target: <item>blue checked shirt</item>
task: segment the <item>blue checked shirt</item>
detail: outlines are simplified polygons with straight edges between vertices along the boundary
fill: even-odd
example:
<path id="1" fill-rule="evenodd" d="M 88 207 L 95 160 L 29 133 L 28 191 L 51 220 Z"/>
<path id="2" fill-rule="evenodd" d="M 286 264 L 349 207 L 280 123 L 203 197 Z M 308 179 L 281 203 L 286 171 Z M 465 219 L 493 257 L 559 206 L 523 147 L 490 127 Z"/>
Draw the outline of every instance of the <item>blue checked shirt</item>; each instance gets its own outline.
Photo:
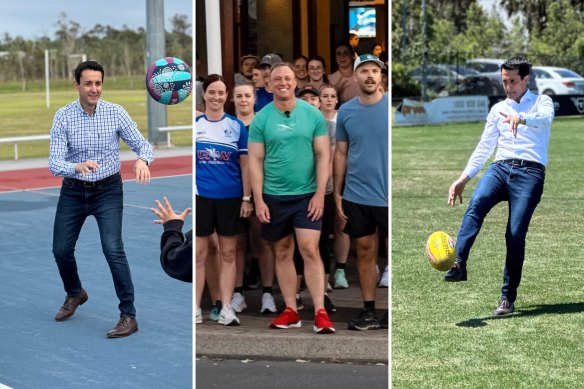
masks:
<path id="1" fill-rule="evenodd" d="M 67 105 L 56 112 L 51 130 L 49 165 L 49 169 L 54 176 L 63 176 L 91 182 L 106 178 L 120 171 L 120 138 L 136 153 L 139 159 L 144 159 L 149 165 L 154 159 L 153 150 L 150 144 L 139 131 L 136 124 L 125 110 L 119 105 L 99 100 L 94 114 L 90 116 L 82 108 L 78 100 Z M 100 165 L 99 169 L 84 175 L 75 172 L 75 165 L 88 160 L 93 160 Z"/>

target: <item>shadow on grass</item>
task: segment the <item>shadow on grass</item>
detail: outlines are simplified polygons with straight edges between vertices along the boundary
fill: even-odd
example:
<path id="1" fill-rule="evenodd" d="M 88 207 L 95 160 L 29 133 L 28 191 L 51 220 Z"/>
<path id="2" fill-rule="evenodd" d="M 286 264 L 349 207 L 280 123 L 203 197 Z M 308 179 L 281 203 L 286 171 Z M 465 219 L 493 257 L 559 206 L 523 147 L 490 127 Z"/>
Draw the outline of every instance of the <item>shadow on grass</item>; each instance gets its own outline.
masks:
<path id="1" fill-rule="evenodd" d="M 532 305 L 525 308 L 516 310 L 513 314 L 505 316 L 489 316 L 481 318 L 475 318 L 456 323 L 456 326 L 474 328 L 486 326 L 488 321 L 495 320 L 510 319 L 524 317 L 535 316 L 547 314 L 568 314 L 584 312 L 584 302 L 580 302 L 576 303 L 554 304 L 536 305 Z"/>

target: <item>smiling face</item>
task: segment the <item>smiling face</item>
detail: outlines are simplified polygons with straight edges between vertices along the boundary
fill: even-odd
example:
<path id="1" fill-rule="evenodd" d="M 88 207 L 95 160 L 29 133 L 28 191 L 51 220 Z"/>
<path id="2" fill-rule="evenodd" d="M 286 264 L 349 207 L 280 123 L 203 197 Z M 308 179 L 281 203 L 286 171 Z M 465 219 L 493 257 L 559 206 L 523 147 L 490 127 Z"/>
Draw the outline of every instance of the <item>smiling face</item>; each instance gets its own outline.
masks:
<path id="1" fill-rule="evenodd" d="M 522 80 L 519 74 L 519 70 L 517 69 L 510 70 L 502 69 L 501 72 L 502 81 L 505 92 L 508 98 L 519 102 L 521 98 L 526 92 L 528 87 L 529 75 L 526 75 Z"/>
<path id="2" fill-rule="evenodd" d="M 218 113 L 223 111 L 225 102 L 227 98 L 227 88 L 225 84 L 221 81 L 216 81 L 209 84 L 203 95 L 205 102 L 205 111 L 208 112 Z"/>
<path id="3" fill-rule="evenodd" d="M 355 70 L 355 76 L 357 79 L 358 84 L 362 93 L 369 95 L 377 92 L 379 88 L 381 81 L 381 68 L 376 64 L 372 62 L 368 62 L 361 65 Z"/>
<path id="4" fill-rule="evenodd" d="M 275 67 L 271 72 L 270 77 L 270 82 L 271 90 L 274 96 L 274 99 L 284 101 L 289 100 L 295 98 L 294 92 L 297 84 L 294 71 L 290 67 L 285 65 Z"/>
<path id="5" fill-rule="evenodd" d="M 301 57 L 298 57 L 294 63 L 294 69 L 297 81 L 298 80 L 305 80 L 308 78 L 307 63 L 306 59 Z"/>
<path id="6" fill-rule="evenodd" d="M 101 95 L 103 82 L 101 72 L 88 69 L 82 71 L 79 84 L 75 81 L 75 86 L 79 94 L 80 105 L 88 112 L 93 112 L 98 102 Z"/>
<path id="7" fill-rule="evenodd" d="M 250 114 L 253 110 L 254 105 L 255 101 L 255 93 L 253 85 L 239 85 L 234 88 L 233 97 L 237 115 L 246 115 Z"/>
<path id="8" fill-rule="evenodd" d="M 313 82 L 317 83 L 321 81 L 322 81 L 324 74 L 324 66 L 322 62 L 318 60 L 312 60 L 308 62 L 308 69 L 310 81 Z"/>

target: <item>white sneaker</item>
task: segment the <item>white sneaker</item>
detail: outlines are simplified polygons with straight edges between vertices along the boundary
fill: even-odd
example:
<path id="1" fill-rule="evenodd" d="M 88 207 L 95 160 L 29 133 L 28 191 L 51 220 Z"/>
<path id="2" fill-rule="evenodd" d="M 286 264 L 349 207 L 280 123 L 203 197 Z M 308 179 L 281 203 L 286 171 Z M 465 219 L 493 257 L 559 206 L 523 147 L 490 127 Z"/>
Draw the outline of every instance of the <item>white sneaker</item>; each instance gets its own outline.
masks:
<path id="1" fill-rule="evenodd" d="M 334 288 L 337 289 L 344 289 L 348 288 L 348 283 L 346 278 L 344 269 L 338 269 L 335 271 L 334 280 Z"/>
<path id="2" fill-rule="evenodd" d="M 381 288 L 388 288 L 389 282 L 388 266 L 386 266 L 381 278 L 381 279 L 378 285 Z"/>
<path id="3" fill-rule="evenodd" d="M 240 320 L 236 316 L 234 311 L 230 305 L 223 305 L 218 322 L 220 324 L 227 326 L 239 325 L 240 324 Z"/>
<path id="4" fill-rule="evenodd" d="M 331 292 L 333 289 L 330 283 L 328 281 L 327 283 L 326 292 Z"/>
<path id="5" fill-rule="evenodd" d="M 277 312 L 277 310 L 274 299 L 271 293 L 263 293 L 262 298 L 262 304 L 260 312 L 263 313 L 273 313 Z"/>
<path id="6" fill-rule="evenodd" d="M 238 313 L 240 313 L 247 308 L 247 307 L 244 296 L 240 293 L 238 292 L 233 294 L 231 301 L 231 306 L 234 311 Z"/>
<path id="7" fill-rule="evenodd" d="M 202 312 L 201 308 L 197 307 L 196 308 L 195 319 L 195 323 L 197 324 L 201 324 L 203 321 Z"/>

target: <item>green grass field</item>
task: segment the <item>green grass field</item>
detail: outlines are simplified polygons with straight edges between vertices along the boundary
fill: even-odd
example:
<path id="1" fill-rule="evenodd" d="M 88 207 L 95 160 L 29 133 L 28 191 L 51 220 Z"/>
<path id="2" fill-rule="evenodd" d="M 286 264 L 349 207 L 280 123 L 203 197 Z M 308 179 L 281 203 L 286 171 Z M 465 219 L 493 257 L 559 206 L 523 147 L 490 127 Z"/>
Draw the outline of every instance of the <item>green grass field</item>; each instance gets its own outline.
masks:
<path id="1" fill-rule="evenodd" d="M 44 92 L 26 92 L 0 93 L 0 137 L 24 136 L 31 135 L 49 134 L 55 112 L 64 105 L 78 98 L 78 94 L 71 84 L 67 91 L 55 91 L 51 93 L 51 107 L 46 109 Z M 116 89 L 125 85 L 117 83 L 115 88 L 109 90 L 105 84 L 101 99 L 122 105 L 128 112 L 146 138 L 148 134 L 147 121 L 147 93 L 145 89 Z M 168 126 L 192 124 L 192 101 L 190 97 L 185 102 L 167 108 Z M 48 157 L 49 141 L 39 141 L 37 142 L 24 142 L 18 144 L 19 158 Z M 188 131 L 179 131 L 171 134 L 172 144 L 179 146 L 192 146 L 192 133 Z M 13 144 L 0 144 L 0 160 L 9 160 L 14 158 Z M 122 142 L 123 149 L 127 151 L 127 146 Z"/>
<path id="2" fill-rule="evenodd" d="M 505 255 L 505 230 L 507 219 L 507 203 L 500 203 L 489 214 L 472 250 L 468 264 L 469 282 L 447 283 L 443 281 L 444 274 L 435 270 L 429 265 L 424 252 L 426 240 L 432 232 L 442 229 L 455 238 L 464 212 L 480 175 L 467 184 L 463 206 L 447 206 L 447 189 L 459 176 L 482 133 L 484 123 L 473 123 L 418 127 L 392 127 L 392 381 L 395 388 L 582 388 L 584 372 L 584 251 L 582 244 L 584 232 L 584 181 L 582 177 L 584 135 L 581 118 L 564 118 L 553 121 L 544 194 L 532 220 L 527 238 L 526 258 L 514 316 L 494 319 L 491 314 L 499 301 Z"/>

